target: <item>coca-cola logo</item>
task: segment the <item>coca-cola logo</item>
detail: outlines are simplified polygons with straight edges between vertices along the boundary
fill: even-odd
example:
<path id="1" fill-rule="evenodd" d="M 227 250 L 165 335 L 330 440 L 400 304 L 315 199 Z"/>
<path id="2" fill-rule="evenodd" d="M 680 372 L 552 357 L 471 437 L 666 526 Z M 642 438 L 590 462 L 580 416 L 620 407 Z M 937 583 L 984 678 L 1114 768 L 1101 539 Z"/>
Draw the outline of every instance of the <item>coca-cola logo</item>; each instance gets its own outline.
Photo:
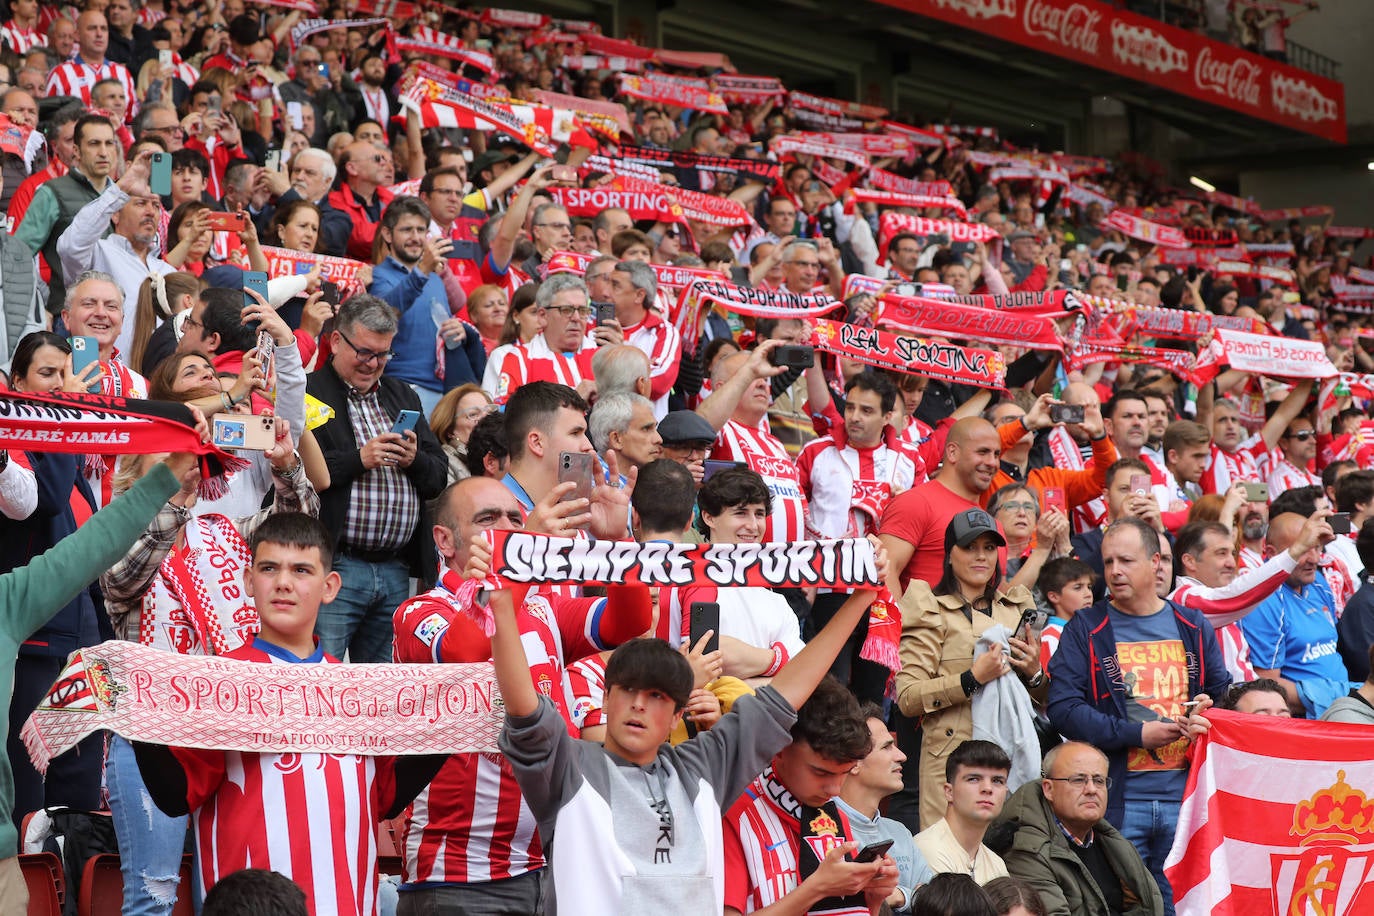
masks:
<path id="1" fill-rule="evenodd" d="M 976 19 L 983 18 L 990 19 L 1002 16 L 1014 18 L 1016 14 L 1016 0 L 935 0 L 937 6 L 959 12 Z"/>
<path id="2" fill-rule="evenodd" d="M 1194 82 L 1198 88 L 1214 92 L 1226 98 L 1252 106 L 1259 105 L 1261 67 L 1238 55 L 1228 62 L 1214 57 L 1210 47 L 1204 46 L 1198 54 L 1194 69 Z"/>
<path id="3" fill-rule="evenodd" d="M 1111 30 L 1114 58 L 1121 62 L 1144 69 L 1152 73 L 1164 74 L 1175 70 L 1186 71 L 1188 67 L 1188 54 L 1185 50 L 1174 47 L 1160 34 L 1148 28 L 1130 25 L 1123 21 L 1117 20 L 1111 23 Z"/>
<path id="4" fill-rule="evenodd" d="M 1296 117 L 1304 121 L 1316 121 L 1333 120 L 1337 119 L 1338 107 L 1336 102 L 1326 97 L 1307 81 L 1300 79 L 1292 79 L 1280 73 L 1274 73 L 1271 77 L 1271 97 L 1274 108 L 1282 114 Z"/>
<path id="5" fill-rule="evenodd" d="M 1083 3 L 1075 3 L 1063 8 L 1053 5 L 1045 0 L 1027 0 L 1023 20 L 1024 27 L 1029 34 L 1045 38 L 1057 43 L 1066 48 L 1091 56 L 1097 56 L 1099 35 L 1097 28 L 1101 18 L 1101 12 Z"/>

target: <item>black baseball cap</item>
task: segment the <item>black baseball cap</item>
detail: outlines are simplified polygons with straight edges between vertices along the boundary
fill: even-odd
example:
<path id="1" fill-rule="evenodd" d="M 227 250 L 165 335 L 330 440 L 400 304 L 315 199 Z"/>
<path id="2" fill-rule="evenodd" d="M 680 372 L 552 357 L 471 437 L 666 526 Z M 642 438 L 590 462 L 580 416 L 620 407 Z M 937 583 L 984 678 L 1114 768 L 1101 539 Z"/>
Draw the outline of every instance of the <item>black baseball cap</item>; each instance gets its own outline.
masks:
<path id="1" fill-rule="evenodd" d="M 983 534 L 990 534 L 999 546 L 1006 546 L 1006 540 L 998 529 L 994 520 L 986 511 L 976 508 L 961 511 L 953 517 L 948 526 L 945 535 L 945 546 L 946 550 L 955 545 L 962 547 L 966 547 Z"/>

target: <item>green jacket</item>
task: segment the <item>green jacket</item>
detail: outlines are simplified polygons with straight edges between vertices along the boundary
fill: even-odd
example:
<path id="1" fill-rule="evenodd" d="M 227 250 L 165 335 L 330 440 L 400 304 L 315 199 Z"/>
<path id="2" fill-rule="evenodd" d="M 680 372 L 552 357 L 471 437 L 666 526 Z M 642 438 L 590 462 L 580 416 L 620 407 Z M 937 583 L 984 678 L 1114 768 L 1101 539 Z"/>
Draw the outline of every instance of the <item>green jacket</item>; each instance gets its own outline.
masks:
<path id="1" fill-rule="evenodd" d="M 0 577 L 0 693 L 7 706 L 13 695 L 14 670 L 20 645 L 78 593 L 125 554 L 165 502 L 178 491 L 179 482 L 165 465 L 158 463 L 126 493 L 92 516 L 79 530 L 27 564 Z M 0 859 L 10 858 L 18 854 L 18 833 L 10 816 L 14 802 L 13 774 L 7 756 L 0 756 Z M 0 736 L 8 738 L 8 716 L 0 719 Z"/>
<path id="2" fill-rule="evenodd" d="M 1025 879 L 1035 886 L 1051 916 L 1107 916 L 1107 904 L 1102 892 L 1058 825 L 1037 779 L 1019 788 L 1007 802 L 1001 819 L 1018 823 L 1012 848 L 1002 855 L 1010 875 Z M 1124 899 L 1123 916 L 1163 916 L 1163 900 L 1156 883 L 1132 843 L 1104 819 L 1094 826 L 1095 842 L 1101 846 L 1111 867 L 1122 880 Z"/>

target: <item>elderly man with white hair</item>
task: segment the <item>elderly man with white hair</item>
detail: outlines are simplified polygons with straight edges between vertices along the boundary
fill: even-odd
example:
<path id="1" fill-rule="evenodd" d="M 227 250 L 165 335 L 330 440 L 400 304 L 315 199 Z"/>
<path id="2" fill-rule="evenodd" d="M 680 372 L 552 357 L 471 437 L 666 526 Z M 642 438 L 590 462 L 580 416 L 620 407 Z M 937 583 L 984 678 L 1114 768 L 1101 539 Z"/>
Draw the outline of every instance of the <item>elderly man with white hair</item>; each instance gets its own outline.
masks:
<path id="1" fill-rule="evenodd" d="M 326 151 L 316 148 L 308 148 L 299 152 L 290 160 L 289 174 L 267 170 L 262 172 L 273 194 L 277 195 L 277 208 L 302 198 L 313 203 L 320 209 L 320 231 L 316 249 L 318 253 L 344 257 L 352 226 L 347 214 L 332 207 L 328 200 L 337 172 L 336 163 Z M 266 210 L 256 219 L 260 227 L 270 222 L 271 212 Z"/>
<path id="2" fill-rule="evenodd" d="M 626 344 L 617 344 L 598 348 L 592 359 L 592 369 L 599 397 L 620 393 L 632 393 L 648 398 L 651 392 L 650 365 L 648 356 L 637 347 Z"/>
<path id="3" fill-rule="evenodd" d="M 603 457 L 615 452 L 622 474 L 631 466 L 638 468 L 660 457 L 662 453 L 662 438 L 658 431 L 652 402 L 640 394 L 622 392 L 598 397 L 590 415 L 588 433 L 594 447 Z"/>

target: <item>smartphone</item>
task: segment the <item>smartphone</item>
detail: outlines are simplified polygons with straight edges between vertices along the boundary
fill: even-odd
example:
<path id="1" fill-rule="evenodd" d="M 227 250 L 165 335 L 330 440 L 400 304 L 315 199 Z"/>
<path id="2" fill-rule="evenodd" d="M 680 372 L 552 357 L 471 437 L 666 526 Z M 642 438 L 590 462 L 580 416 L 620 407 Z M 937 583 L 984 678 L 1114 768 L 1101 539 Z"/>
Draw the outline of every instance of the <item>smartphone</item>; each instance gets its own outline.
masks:
<path id="1" fill-rule="evenodd" d="M 709 653 L 719 650 L 720 624 L 719 626 L 720 604 L 713 602 L 692 602 L 689 609 L 690 619 L 690 636 L 689 649 L 694 648 L 708 630 L 713 631 L 710 639 L 705 646 L 705 652 Z"/>
<path id="2" fill-rule="evenodd" d="M 579 180 L 576 168 L 569 166 L 561 165 L 554 167 L 551 171 L 550 176 L 553 181 L 569 183 L 575 183 Z"/>
<path id="3" fill-rule="evenodd" d="M 1128 290 L 1130 283 L 1130 277 L 1124 274 L 1121 274 L 1116 277 L 1116 283 L 1118 290 L 1124 292 Z"/>
<path id="4" fill-rule="evenodd" d="M 256 271 L 243 271 L 243 286 L 244 292 L 243 297 L 244 307 L 251 307 L 257 305 L 256 300 L 249 294 L 250 290 L 255 291 L 266 301 L 268 293 L 267 285 L 268 279 L 266 272 Z M 259 332 L 258 322 L 245 322 L 245 326 L 254 334 Z"/>
<path id="5" fill-rule="evenodd" d="M 281 172 L 282 152 L 280 149 L 270 149 L 266 151 L 265 162 L 265 167 L 270 171 L 277 172 Z"/>
<path id="6" fill-rule="evenodd" d="M 1042 489 L 1043 506 L 1043 510 L 1048 511 L 1053 508 L 1058 510 L 1062 513 L 1067 514 L 1067 506 L 1065 492 L 1063 488 L 1057 487 L 1046 487 Z"/>
<path id="7" fill-rule="evenodd" d="M 868 844 L 857 851 L 853 860 L 856 863 L 870 863 L 876 861 L 885 855 L 894 844 L 893 840 L 889 839 Z"/>
<path id="8" fill-rule="evenodd" d="M 596 322 L 597 326 L 604 326 L 616 319 L 616 311 L 614 303 L 608 302 L 591 302 L 595 312 Z"/>
<path id="9" fill-rule="evenodd" d="M 240 212 L 210 211 L 208 215 L 209 228 L 213 231 L 242 232 L 246 227 L 246 217 Z M 169 163 L 168 192 L 170 194 L 170 165 Z M 153 193 L 158 193 L 155 188 Z"/>
<path id="10" fill-rule="evenodd" d="M 336 309 L 340 303 L 340 288 L 336 282 L 325 280 L 321 280 L 321 299 Z"/>
<path id="11" fill-rule="evenodd" d="M 399 412 L 390 430 L 391 433 L 402 435 L 407 432 L 411 432 L 415 430 L 420 415 L 418 411 L 405 409 Z"/>
<path id="12" fill-rule="evenodd" d="M 703 463 L 703 473 L 702 484 L 706 483 L 715 474 L 726 469 L 738 467 L 747 469 L 748 465 L 742 462 L 711 459 L 705 459 Z"/>
<path id="13" fill-rule="evenodd" d="M 293 130 L 303 130 L 303 110 L 300 101 L 289 101 L 286 105 L 288 120 Z"/>
<path id="14" fill-rule="evenodd" d="M 217 95 L 210 95 L 206 101 L 206 116 L 213 115 L 217 117 L 222 116 L 222 99 Z"/>
<path id="15" fill-rule="evenodd" d="M 565 495 L 560 501 L 583 499 L 590 500 L 594 486 L 593 464 L 596 459 L 593 454 L 579 452 L 575 453 L 566 451 L 559 454 L 558 465 L 558 483 L 562 483 L 570 481 L 576 483 L 576 488 L 570 493 Z"/>
<path id="16" fill-rule="evenodd" d="M 1130 490 L 1133 495 L 1147 495 L 1151 492 L 1152 486 L 1151 476 L 1148 474 L 1132 474 L 1130 480 Z"/>
<path id="17" fill-rule="evenodd" d="M 1331 528 L 1333 533 L 1337 535 L 1347 535 L 1351 532 L 1352 528 L 1350 513 L 1335 513 L 1328 517 L 1327 521 Z"/>
<path id="18" fill-rule="evenodd" d="M 266 330 L 260 330 L 257 336 L 256 350 L 258 358 L 261 362 L 263 377 L 271 382 L 273 375 L 276 343 Z"/>
<path id="19" fill-rule="evenodd" d="M 1246 498 L 1248 502 L 1268 502 L 1269 496 L 1267 483 L 1259 482 L 1243 482 L 1246 494 Z"/>
<path id="20" fill-rule="evenodd" d="M 268 415 L 241 415 L 220 413 L 212 416 L 212 443 L 218 447 L 228 449 L 265 451 L 271 449 L 275 443 L 275 417 Z"/>
<path id="21" fill-rule="evenodd" d="M 770 365 L 803 369 L 813 367 L 815 360 L 815 352 L 814 347 L 807 345 L 784 345 L 776 348 L 770 355 Z"/>
<path id="22" fill-rule="evenodd" d="M 166 196 L 171 194 L 172 162 L 172 157 L 170 153 L 164 152 L 156 152 L 151 155 L 150 163 L 149 186 L 152 193 L 159 196 Z"/>
<path id="23" fill-rule="evenodd" d="M 169 68 L 173 66 L 173 52 L 169 49 L 163 49 L 159 51 L 159 64 L 161 68 Z"/>
<path id="24" fill-rule="evenodd" d="M 1050 409 L 1050 418 L 1052 423 L 1081 424 L 1085 417 L 1085 407 L 1081 405 L 1061 404 L 1051 404 Z"/>
<path id="25" fill-rule="evenodd" d="M 99 361 L 98 342 L 94 336 L 75 336 L 71 338 L 73 375 L 80 377 L 91 364 Z M 89 393 L 98 394 L 102 391 L 101 383 L 97 381 L 86 388 Z"/>
<path id="26" fill-rule="evenodd" d="M 1042 612 L 1034 608 L 1030 608 L 1023 612 L 1016 628 L 1015 633 L 1019 639 L 1019 634 L 1025 632 L 1028 626 L 1031 630 L 1042 629 L 1047 619 L 1044 617 Z"/>

